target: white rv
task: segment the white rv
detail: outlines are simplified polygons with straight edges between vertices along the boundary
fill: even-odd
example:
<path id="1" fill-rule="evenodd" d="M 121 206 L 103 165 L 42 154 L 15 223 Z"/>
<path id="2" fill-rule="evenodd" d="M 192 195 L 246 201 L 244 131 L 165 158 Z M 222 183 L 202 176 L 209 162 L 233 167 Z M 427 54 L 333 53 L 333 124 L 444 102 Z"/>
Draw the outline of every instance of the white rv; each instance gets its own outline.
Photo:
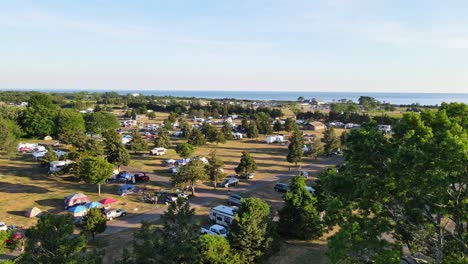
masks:
<path id="1" fill-rule="evenodd" d="M 221 205 L 214 207 L 210 210 L 209 219 L 217 224 L 224 226 L 229 226 L 232 222 L 234 218 L 234 214 L 238 211 L 236 207 L 232 207 Z"/>
<path id="2" fill-rule="evenodd" d="M 280 135 L 276 135 L 278 136 L 267 136 L 266 139 L 266 143 L 282 143 L 284 141 L 284 137 Z"/>
<path id="3" fill-rule="evenodd" d="M 49 174 L 55 173 L 60 171 L 68 165 L 74 163 L 73 161 L 69 160 L 65 160 L 61 161 L 51 161 L 49 167 Z"/>

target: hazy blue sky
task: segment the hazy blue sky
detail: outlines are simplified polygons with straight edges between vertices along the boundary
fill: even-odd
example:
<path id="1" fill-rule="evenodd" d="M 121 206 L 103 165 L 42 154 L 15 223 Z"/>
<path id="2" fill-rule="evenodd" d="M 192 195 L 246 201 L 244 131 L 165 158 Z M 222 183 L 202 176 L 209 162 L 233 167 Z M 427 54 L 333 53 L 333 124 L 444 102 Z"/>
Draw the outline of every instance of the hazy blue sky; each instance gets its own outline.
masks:
<path id="1" fill-rule="evenodd" d="M 96 0 L 92 1 L 54 0 L 0 0 L 0 88 L 40 88 L 171 89 L 268 90 L 433 92 L 468 92 L 468 1 L 354 0 L 164 0 Z"/>

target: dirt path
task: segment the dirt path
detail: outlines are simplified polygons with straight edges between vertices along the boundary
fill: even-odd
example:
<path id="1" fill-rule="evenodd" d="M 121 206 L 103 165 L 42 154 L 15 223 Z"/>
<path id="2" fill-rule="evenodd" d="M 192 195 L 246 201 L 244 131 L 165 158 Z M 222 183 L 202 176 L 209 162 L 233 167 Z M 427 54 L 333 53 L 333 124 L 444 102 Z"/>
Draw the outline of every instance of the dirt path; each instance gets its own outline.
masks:
<path id="1" fill-rule="evenodd" d="M 106 236 L 120 232 L 127 229 L 135 229 L 140 227 L 142 221 L 154 221 L 158 220 L 167 208 L 167 206 L 161 205 L 157 205 L 156 208 L 142 213 L 129 215 L 125 217 L 108 222 L 106 231 L 98 236 Z M 292 170 L 284 173 L 285 174 L 260 179 L 256 179 L 242 182 L 239 186 L 230 189 L 231 193 L 252 191 L 258 188 L 263 188 L 267 185 L 271 185 L 272 189 L 274 184 L 279 181 L 283 182 L 298 172 L 293 170 Z M 195 208 L 209 205 L 211 203 L 216 200 L 226 200 L 229 194 L 227 190 L 223 188 L 219 188 L 215 190 L 211 188 L 198 188 L 196 194 L 197 196 L 190 199 L 190 204 Z M 310 175 L 316 175 L 326 167 L 340 163 L 340 157 L 331 157 L 333 158 L 319 159 L 312 164 L 309 164 L 302 167 L 303 169 L 308 171 Z M 152 174 L 147 174 L 153 182 L 154 181 L 169 186 L 169 177 L 165 177 Z M 122 169 L 132 172 L 140 171 L 136 168 L 126 167 Z"/>

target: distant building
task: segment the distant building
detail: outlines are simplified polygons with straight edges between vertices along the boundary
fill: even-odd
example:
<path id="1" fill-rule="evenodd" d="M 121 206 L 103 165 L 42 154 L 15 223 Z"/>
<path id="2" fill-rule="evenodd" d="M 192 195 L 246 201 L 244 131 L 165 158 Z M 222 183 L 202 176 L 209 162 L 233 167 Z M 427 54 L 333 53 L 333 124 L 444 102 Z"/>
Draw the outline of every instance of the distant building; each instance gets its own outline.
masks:
<path id="1" fill-rule="evenodd" d="M 313 121 L 315 122 L 308 122 L 304 124 L 303 125 L 303 129 L 306 130 L 311 130 L 315 131 L 320 130 L 324 130 L 326 129 L 326 125 L 321 122 L 317 121 Z"/>
<path id="2" fill-rule="evenodd" d="M 327 104 L 323 101 L 315 98 L 313 98 L 308 102 L 312 105 L 319 106 Z"/>

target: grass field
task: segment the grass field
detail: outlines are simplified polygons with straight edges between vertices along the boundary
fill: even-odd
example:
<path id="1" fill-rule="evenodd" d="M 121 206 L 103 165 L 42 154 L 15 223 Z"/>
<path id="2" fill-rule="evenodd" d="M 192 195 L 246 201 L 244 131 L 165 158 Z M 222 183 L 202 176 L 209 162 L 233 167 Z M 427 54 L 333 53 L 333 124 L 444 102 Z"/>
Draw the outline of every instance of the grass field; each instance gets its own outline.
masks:
<path id="1" fill-rule="evenodd" d="M 64 213 L 63 198 L 68 195 L 78 192 L 82 192 L 89 196 L 91 200 L 99 200 L 109 196 L 119 201 L 112 207 L 123 208 L 130 213 L 139 213 L 151 209 L 152 205 L 139 202 L 136 197 L 129 196 L 121 197 L 116 195 L 119 184 L 105 184 L 101 186 L 101 197 L 97 197 L 97 186 L 78 181 L 74 176 L 49 176 L 46 168 L 42 167 L 39 162 L 33 160 L 31 154 L 18 154 L 16 158 L 8 159 L 0 157 L 0 221 L 19 226 L 29 227 L 37 223 L 37 218 L 28 218 L 23 215 L 27 209 L 35 206 L 46 212 L 55 213 Z M 227 175 L 235 175 L 234 169 L 238 164 L 242 151 L 249 151 L 257 163 L 257 169 L 254 181 L 261 181 L 265 178 L 286 174 L 290 170 L 296 169 L 286 161 L 287 146 L 283 144 L 265 144 L 265 136 L 261 136 L 257 139 L 230 140 L 225 144 L 209 144 L 196 148 L 195 155 L 202 156 L 208 156 L 211 151 L 215 150 L 217 154 L 225 163 L 225 171 Z M 281 250 L 277 256 L 273 256 L 270 263 L 326 263 L 326 259 L 324 255 L 325 244 L 324 240 L 303 242 L 291 241 L 284 242 Z M 174 152 L 175 144 L 184 142 L 180 139 L 173 138 L 173 145 L 165 156 L 151 156 L 146 153 L 132 154 L 131 167 L 146 172 L 170 178 L 163 160 L 173 158 L 178 160 L 179 156 Z M 132 238 L 134 229 L 128 229 L 121 232 L 94 240 L 93 244 L 106 249 L 106 264 L 121 255 L 121 251 Z M 260 197 L 276 209 L 280 209 L 282 202 L 281 196 L 274 192 L 270 183 L 242 195 Z M 299 165 L 306 166 L 311 176 L 316 175 L 325 168 L 335 164 L 336 160 L 324 159 L 315 160 L 306 157 Z M 209 208 L 221 201 L 215 201 L 208 206 L 197 208 L 197 218 L 201 224 L 206 224 Z M 159 189 L 160 183 L 151 181 L 146 187 L 151 190 Z M 147 120 L 148 123 L 161 122 L 167 115 L 158 114 L 156 120 Z M 211 182 L 199 183 L 196 188 L 212 188 Z M 320 137 L 322 132 L 306 131 L 304 132 Z M 151 148 L 153 143 L 148 143 Z"/>

